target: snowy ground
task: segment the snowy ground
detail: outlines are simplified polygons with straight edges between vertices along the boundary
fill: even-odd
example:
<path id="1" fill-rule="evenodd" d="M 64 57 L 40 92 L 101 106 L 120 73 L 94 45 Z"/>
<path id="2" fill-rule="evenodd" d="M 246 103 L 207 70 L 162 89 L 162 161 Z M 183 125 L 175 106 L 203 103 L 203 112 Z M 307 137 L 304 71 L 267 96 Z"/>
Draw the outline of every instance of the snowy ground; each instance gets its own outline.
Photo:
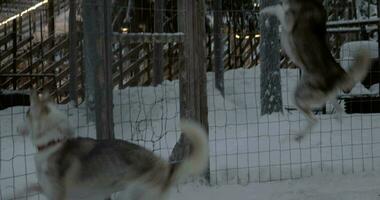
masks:
<path id="1" fill-rule="evenodd" d="M 298 79 L 298 70 L 282 70 L 282 93 L 284 104 L 284 113 L 267 116 L 260 116 L 260 71 L 256 69 L 240 69 L 227 72 L 225 76 L 226 97 L 224 99 L 213 86 L 213 73 L 208 74 L 209 135 L 211 179 L 212 185 L 238 184 L 245 185 L 249 183 L 294 179 L 305 177 L 314 177 L 310 179 L 289 182 L 285 181 L 268 184 L 254 184 L 246 187 L 236 186 L 225 186 L 214 188 L 202 187 L 195 189 L 206 196 L 216 194 L 215 198 L 232 199 L 226 197 L 234 193 L 240 193 L 249 199 L 266 199 L 284 197 L 293 191 L 299 191 L 293 199 L 319 199 L 318 195 L 331 195 L 336 198 L 321 198 L 325 199 L 340 199 L 339 192 L 330 191 L 324 182 L 334 181 L 338 186 L 341 181 L 346 185 L 352 180 L 368 183 L 371 187 L 360 184 L 361 188 L 374 198 L 366 199 L 376 199 L 372 185 L 379 185 L 375 177 L 380 178 L 380 174 L 356 176 L 351 175 L 380 169 L 380 114 L 367 114 L 343 115 L 342 123 L 335 122 L 332 108 L 328 105 L 328 115 L 318 115 L 320 122 L 314 130 L 300 144 L 294 141 L 291 136 L 305 124 L 304 117 L 293 107 L 291 94 Z M 150 149 L 164 158 L 168 157 L 179 136 L 179 100 L 178 81 L 172 81 L 157 87 L 138 87 L 114 92 L 114 116 L 116 137 L 133 141 Z M 17 125 L 21 123 L 26 108 L 19 107 L 0 111 L 1 167 L 0 179 L 1 183 L 0 197 L 10 194 L 35 180 L 33 155 L 35 151 L 28 140 L 16 134 Z M 77 131 L 78 135 L 94 137 L 94 124 L 88 121 L 84 107 L 76 108 L 69 105 L 64 105 L 59 107 L 67 113 L 69 119 Z M 180 193 L 174 195 L 173 199 L 181 199 L 178 195 L 188 196 L 193 193 L 191 186 L 185 186 Z M 358 86 L 354 93 L 378 93 L 378 86 L 368 90 Z M 311 188 L 321 183 L 323 189 L 315 191 Z M 355 191 L 356 185 L 347 186 L 346 191 Z M 325 178 L 326 174 L 335 176 Z M 225 195 L 219 191 L 225 191 Z M 348 196 L 342 194 L 342 198 Z"/>
<path id="2" fill-rule="evenodd" d="M 366 173 L 366 174 L 339 176 L 321 176 L 296 180 L 256 184 L 250 184 L 245 186 L 237 185 L 233 185 L 214 187 L 210 187 L 195 185 L 188 185 L 178 188 L 176 191 L 174 188 L 170 199 L 183 200 L 191 200 L 195 199 L 204 200 L 231 200 L 235 199 L 242 200 L 380 200 L 380 173 Z"/>

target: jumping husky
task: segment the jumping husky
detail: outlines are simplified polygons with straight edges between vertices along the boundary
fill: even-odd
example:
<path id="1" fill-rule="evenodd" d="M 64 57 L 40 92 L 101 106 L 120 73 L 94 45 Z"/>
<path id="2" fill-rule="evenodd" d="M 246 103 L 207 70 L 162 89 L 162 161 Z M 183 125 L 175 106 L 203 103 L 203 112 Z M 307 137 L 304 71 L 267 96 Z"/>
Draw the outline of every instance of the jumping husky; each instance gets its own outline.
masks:
<path id="1" fill-rule="evenodd" d="M 311 130 L 318 120 L 312 111 L 312 106 L 321 106 L 330 99 L 337 112 L 337 119 L 340 120 L 343 111 L 336 99 L 336 93 L 340 90 L 347 92 L 351 91 L 355 84 L 365 78 L 370 64 L 370 60 L 367 51 L 363 49 L 357 55 L 354 63 L 347 72 L 336 62 L 329 49 L 327 43 L 326 22 L 327 20 L 326 13 L 321 0 L 283 0 L 281 5 L 270 6 L 262 10 L 261 14 L 277 16 L 281 24 L 281 41 L 283 49 L 292 61 L 301 68 L 302 75 L 294 94 L 294 102 L 298 109 L 305 115 L 308 120 L 307 126 L 302 130 L 298 132 L 295 139 L 300 140 L 305 134 Z"/>
<path id="2" fill-rule="evenodd" d="M 39 96 L 34 92 L 31 96 L 31 104 L 26 116 L 26 126 L 19 129 L 23 133 L 29 132 L 33 144 L 37 147 L 38 151 L 35 156 L 38 184 L 32 185 L 28 188 L 28 192 L 35 191 L 41 192 L 50 200 L 98 200 L 103 200 L 115 192 L 126 189 L 131 192 L 131 199 L 151 199 L 164 200 L 170 186 L 176 181 L 187 176 L 201 174 L 208 162 L 208 146 L 205 130 L 198 124 L 188 121 L 181 121 L 181 127 L 185 135 L 191 143 L 192 153 L 180 163 L 169 163 L 161 159 L 143 147 L 121 140 L 96 140 L 88 138 L 74 138 L 74 133 L 64 113 L 57 109 L 54 103 L 50 101 L 47 94 Z"/>

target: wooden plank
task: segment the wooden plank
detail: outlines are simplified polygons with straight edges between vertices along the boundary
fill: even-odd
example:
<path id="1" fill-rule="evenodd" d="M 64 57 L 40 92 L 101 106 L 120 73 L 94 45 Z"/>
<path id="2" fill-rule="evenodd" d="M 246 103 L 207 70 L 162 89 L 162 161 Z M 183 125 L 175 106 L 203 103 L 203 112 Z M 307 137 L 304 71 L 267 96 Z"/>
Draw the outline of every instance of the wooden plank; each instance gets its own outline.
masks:
<path id="1" fill-rule="evenodd" d="M 57 52 L 68 45 L 68 39 L 66 39 L 64 40 L 55 46 L 53 47 L 55 48 L 51 49 L 47 52 L 41 57 L 36 61 L 30 65 L 25 69 L 20 72 L 21 73 L 25 73 L 29 72 L 37 66 L 41 64 L 42 62 L 46 60 L 47 57 Z M 18 64 L 22 61 L 18 56 L 17 60 L 17 64 Z M 8 67 L 9 66 L 5 67 L 8 68 Z"/>
<path id="2" fill-rule="evenodd" d="M 17 49 L 19 49 L 28 44 L 33 38 L 34 37 L 30 37 L 28 38 L 23 40 L 17 43 Z M 2 60 L 11 55 L 12 53 L 12 51 L 5 51 L 4 53 L 0 54 L 0 60 Z"/>
<path id="3" fill-rule="evenodd" d="M 46 58 L 60 50 L 67 44 L 67 40 L 64 40 L 59 44 L 45 54 L 38 60 L 19 72 L 17 73 L 25 74 L 23 73 L 28 73 L 30 72 L 43 62 L 47 59 Z M 44 73 L 50 72 L 51 71 L 56 67 L 59 65 L 63 64 L 63 62 L 67 60 L 68 56 L 66 55 L 57 62 L 51 64 L 46 68 L 44 69 Z M 13 80 L 11 79 L 9 79 L 2 84 L 5 86 L 9 85 L 9 81 Z"/>
<path id="4" fill-rule="evenodd" d="M 57 74 L 54 74 L 54 79 L 51 79 L 44 83 L 41 87 L 41 89 L 44 88 L 50 87 L 51 85 L 56 83 L 57 82 L 69 76 L 69 67 L 65 68 Z M 25 82 L 26 83 L 22 85 L 21 84 L 20 89 L 27 89 L 29 84 L 28 82 Z M 58 88 L 55 84 L 54 87 L 56 90 L 60 90 L 61 87 L 63 87 L 64 86 L 59 87 Z M 81 76 L 82 75 L 80 72 L 77 74 L 77 78 Z M 64 85 L 68 85 L 70 81 L 66 81 L 64 84 Z M 56 66 L 60 64 L 59 63 L 55 63 L 51 64 Z M 42 73 L 48 74 L 47 71 L 48 71 L 47 69 Z M 82 60 L 78 60 L 77 63 L 80 63 L 81 61 Z M 51 66 L 50 66 L 50 68 L 54 68 Z"/>
<path id="5" fill-rule="evenodd" d="M 25 60 L 23 59 L 28 59 L 25 57 L 32 56 L 40 51 L 49 41 L 49 40 L 53 38 L 51 37 L 49 38 L 40 44 L 39 44 L 35 46 L 30 50 L 26 52 L 25 53 L 18 56 L 16 60 L 16 63 L 19 64 Z M 5 66 L 0 69 L 0 73 L 9 72 L 10 68 L 12 67 L 12 63 L 8 63 L 10 64 L 6 64 Z"/>
<path id="6" fill-rule="evenodd" d="M 56 75 L 54 74 L 49 73 L 47 74 L 31 74 L 27 73 L 29 74 L 0 74 L 0 77 L 52 77 Z"/>
<path id="7" fill-rule="evenodd" d="M 137 60 L 131 64 L 130 64 L 128 68 L 124 69 L 123 68 L 122 74 L 126 74 L 131 72 L 135 70 L 137 70 L 138 71 L 141 64 L 153 54 L 149 53 L 142 57 L 141 57 Z M 114 86 L 118 81 L 121 81 L 118 79 L 122 79 L 124 78 L 120 76 L 120 71 L 117 71 L 113 76 L 113 82 Z"/>
<path id="8" fill-rule="evenodd" d="M 133 86 L 134 84 L 134 83 L 138 82 L 138 81 L 142 76 L 143 74 L 148 73 L 150 72 L 152 68 L 148 66 L 147 67 L 137 73 L 131 78 L 128 80 L 124 86 L 124 87 L 129 86 Z"/>
<path id="9" fill-rule="evenodd" d="M 113 63 L 113 68 L 117 67 L 118 66 L 122 63 L 123 63 L 133 55 L 135 54 L 145 47 L 146 47 L 147 44 L 143 43 L 130 50 L 124 57 L 123 57 L 117 61 Z"/>
<path id="10" fill-rule="evenodd" d="M 0 38 L 0 46 L 2 46 L 6 44 L 7 43 L 11 42 L 13 37 L 13 33 L 10 33 Z"/>
<path id="11" fill-rule="evenodd" d="M 115 34 L 116 36 L 121 38 L 120 39 L 121 41 L 129 44 L 138 43 L 166 43 L 183 42 L 184 40 L 184 33 L 180 32 L 176 32 L 178 33 L 119 33 Z"/>
<path id="12" fill-rule="evenodd" d="M 334 27 L 351 26 L 369 25 L 372 24 L 376 25 L 377 24 L 380 22 L 380 18 L 373 18 L 369 19 L 364 19 L 356 20 L 358 19 L 353 20 L 349 20 L 331 21 L 327 22 L 326 25 L 329 28 Z"/>
<path id="13" fill-rule="evenodd" d="M 54 74 L 52 73 L 48 73 L 54 70 L 51 69 L 54 69 L 59 66 L 63 64 L 68 59 L 68 55 L 65 55 L 62 59 L 56 62 L 51 64 L 47 67 L 46 67 L 42 73 L 43 74 Z M 29 84 L 30 84 L 33 82 L 30 80 L 26 81 L 25 80 L 25 84 L 22 84 L 19 88 L 27 89 Z M 9 80 L 5 82 L 4 82 L 3 86 L 6 87 L 8 87 L 9 83 L 10 80 Z M 22 73 L 20 73 L 20 74 L 24 74 Z M 25 71 L 24 73 L 25 74 Z"/>

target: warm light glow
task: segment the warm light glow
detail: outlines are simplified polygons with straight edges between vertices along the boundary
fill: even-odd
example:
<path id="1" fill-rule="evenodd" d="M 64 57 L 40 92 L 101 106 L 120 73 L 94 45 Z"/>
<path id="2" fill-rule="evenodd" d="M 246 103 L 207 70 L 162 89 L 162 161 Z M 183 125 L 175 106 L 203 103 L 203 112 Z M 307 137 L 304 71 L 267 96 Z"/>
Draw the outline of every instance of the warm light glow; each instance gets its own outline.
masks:
<path id="1" fill-rule="evenodd" d="M 262 36 L 260 34 L 256 34 L 255 37 L 256 38 L 260 38 Z"/>
<path id="2" fill-rule="evenodd" d="M 20 13 L 13 16 L 1 22 L 0 21 L 0 26 L 4 25 L 11 21 L 12 21 L 17 18 L 26 14 L 38 8 L 47 3 L 48 3 L 48 0 L 43 0 L 45 1 L 40 2 L 29 8 L 25 10 Z"/>
<path id="3" fill-rule="evenodd" d="M 245 39 L 249 39 L 250 37 L 251 36 L 247 35 L 246 34 Z"/>
<path id="4" fill-rule="evenodd" d="M 128 32 L 129 29 L 127 28 L 121 28 L 121 31 L 124 32 Z"/>
<path id="5" fill-rule="evenodd" d="M 236 34 L 235 37 L 236 39 L 240 39 L 240 35 Z"/>

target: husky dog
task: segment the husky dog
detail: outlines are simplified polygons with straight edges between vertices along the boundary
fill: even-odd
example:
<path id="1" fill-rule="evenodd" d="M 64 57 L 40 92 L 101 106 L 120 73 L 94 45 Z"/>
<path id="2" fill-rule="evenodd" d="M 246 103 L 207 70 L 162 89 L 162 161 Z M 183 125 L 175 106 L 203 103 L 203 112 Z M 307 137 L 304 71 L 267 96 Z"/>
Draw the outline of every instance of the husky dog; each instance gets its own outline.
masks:
<path id="1" fill-rule="evenodd" d="M 50 101 L 47 94 L 39 96 L 34 92 L 31 96 L 31 104 L 26 117 L 26 126 L 19 131 L 29 132 L 32 142 L 38 149 L 35 159 L 38 183 L 30 186 L 26 191 L 40 191 L 50 200 L 91 200 L 103 200 L 115 192 L 132 188 L 132 199 L 152 199 L 163 200 L 172 184 L 176 181 L 187 176 L 201 174 L 208 162 L 208 148 L 205 130 L 198 124 L 188 121 L 181 121 L 181 128 L 191 144 L 192 153 L 180 163 L 169 163 L 161 159 L 150 151 L 140 146 L 121 140 L 96 140 L 89 138 L 74 138 L 74 133 L 64 113 L 57 109 L 54 103 Z"/>
<path id="2" fill-rule="evenodd" d="M 336 62 L 328 47 L 327 41 L 326 22 L 327 20 L 326 13 L 321 0 L 283 0 L 281 5 L 270 6 L 262 10 L 260 14 L 269 15 L 273 15 L 277 17 L 281 24 L 281 39 L 282 47 L 291 60 L 301 69 L 302 75 L 294 94 L 294 102 L 298 109 L 305 115 L 308 120 L 307 126 L 302 130 L 298 132 L 295 139 L 300 140 L 306 133 L 310 131 L 317 122 L 317 118 L 312 111 L 312 106 L 321 106 L 330 99 L 337 112 L 336 120 L 341 120 L 341 114 L 343 110 L 336 99 L 336 95 L 339 90 L 346 92 L 351 91 L 355 84 L 363 79 L 366 75 L 370 64 L 370 60 L 367 51 L 363 49 L 359 51 L 352 66 L 347 72 Z"/>

